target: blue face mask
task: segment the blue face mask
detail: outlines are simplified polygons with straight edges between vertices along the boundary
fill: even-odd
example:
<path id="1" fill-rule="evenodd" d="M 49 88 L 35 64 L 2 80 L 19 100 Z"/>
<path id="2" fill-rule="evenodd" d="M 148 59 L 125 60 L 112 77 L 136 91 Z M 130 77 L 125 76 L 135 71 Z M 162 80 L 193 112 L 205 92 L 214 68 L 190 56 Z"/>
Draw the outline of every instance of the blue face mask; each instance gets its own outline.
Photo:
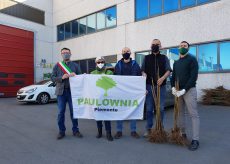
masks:
<path id="1" fill-rule="evenodd" d="M 64 60 L 66 60 L 70 59 L 71 54 L 67 53 L 65 53 L 62 55 Z"/>

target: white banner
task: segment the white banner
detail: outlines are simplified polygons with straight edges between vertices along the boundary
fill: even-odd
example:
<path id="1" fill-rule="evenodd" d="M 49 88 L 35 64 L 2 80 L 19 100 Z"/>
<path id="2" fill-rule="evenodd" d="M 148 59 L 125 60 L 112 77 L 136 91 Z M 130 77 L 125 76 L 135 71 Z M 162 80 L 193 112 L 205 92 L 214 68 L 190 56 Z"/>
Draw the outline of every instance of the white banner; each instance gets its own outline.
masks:
<path id="1" fill-rule="evenodd" d="M 70 82 L 72 98 L 73 106 L 74 118 L 80 118 L 100 120 L 122 120 L 139 119 L 143 119 L 143 112 L 145 99 L 146 87 L 146 78 L 142 76 L 130 76 L 100 75 L 96 75 L 85 74 L 81 75 L 78 75 L 70 78 Z"/>

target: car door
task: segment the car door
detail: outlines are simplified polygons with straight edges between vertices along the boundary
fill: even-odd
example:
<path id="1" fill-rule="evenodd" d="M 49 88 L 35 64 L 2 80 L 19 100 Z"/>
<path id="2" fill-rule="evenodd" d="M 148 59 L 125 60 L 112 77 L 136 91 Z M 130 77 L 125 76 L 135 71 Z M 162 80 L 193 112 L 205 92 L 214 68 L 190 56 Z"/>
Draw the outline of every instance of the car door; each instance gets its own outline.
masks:
<path id="1" fill-rule="evenodd" d="M 56 83 L 52 82 L 53 83 L 49 84 L 48 89 L 49 87 L 49 92 L 51 99 L 56 99 L 55 91 L 56 87 Z"/>

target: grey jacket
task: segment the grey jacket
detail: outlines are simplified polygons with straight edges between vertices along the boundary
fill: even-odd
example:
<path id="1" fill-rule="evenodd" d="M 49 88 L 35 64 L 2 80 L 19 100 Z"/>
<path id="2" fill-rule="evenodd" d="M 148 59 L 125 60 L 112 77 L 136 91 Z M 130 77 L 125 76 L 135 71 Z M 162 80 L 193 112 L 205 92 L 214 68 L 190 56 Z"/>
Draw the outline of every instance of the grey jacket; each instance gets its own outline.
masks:
<path id="1" fill-rule="evenodd" d="M 51 80 L 56 83 L 56 88 L 55 93 L 58 97 L 58 95 L 62 95 L 64 90 L 64 88 L 69 88 L 69 79 L 66 79 L 62 80 L 62 75 L 63 77 L 64 73 L 60 68 L 58 65 L 59 64 L 56 64 L 53 69 L 53 71 L 51 75 Z M 76 73 L 77 75 L 82 73 L 81 72 L 79 65 L 76 63 L 71 61 L 67 63 L 67 65 L 71 70 L 71 71 Z"/>

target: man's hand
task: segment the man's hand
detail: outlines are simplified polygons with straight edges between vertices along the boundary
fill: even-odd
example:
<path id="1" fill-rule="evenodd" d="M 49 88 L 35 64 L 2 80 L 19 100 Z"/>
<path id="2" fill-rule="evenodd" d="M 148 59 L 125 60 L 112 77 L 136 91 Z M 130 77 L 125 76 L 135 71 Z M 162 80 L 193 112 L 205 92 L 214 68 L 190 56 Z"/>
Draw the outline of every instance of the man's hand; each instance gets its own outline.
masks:
<path id="1" fill-rule="evenodd" d="M 163 78 L 165 77 L 162 77 L 158 79 L 157 84 L 159 86 L 161 86 L 165 79 Z"/>
<path id="2" fill-rule="evenodd" d="M 178 96 L 176 97 L 179 97 L 185 94 L 186 90 L 185 89 L 181 89 L 183 90 L 177 91 L 176 95 Z"/>
<path id="3" fill-rule="evenodd" d="M 177 96 L 177 91 L 175 87 L 173 87 L 172 90 L 172 94 L 175 96 Z"/>
<path id="4" fill-rule="evenodd" d="M 73 73 L 70 73 L 69 77 L 71 77 L 76 76 L 75 72 L 71 72 Z"/>
<path id="5" fill-rule="evenodd" d="M 64 74 L 62 77 L 63 80 L 69 78 L 69 75 L 68 74 Z"/>

